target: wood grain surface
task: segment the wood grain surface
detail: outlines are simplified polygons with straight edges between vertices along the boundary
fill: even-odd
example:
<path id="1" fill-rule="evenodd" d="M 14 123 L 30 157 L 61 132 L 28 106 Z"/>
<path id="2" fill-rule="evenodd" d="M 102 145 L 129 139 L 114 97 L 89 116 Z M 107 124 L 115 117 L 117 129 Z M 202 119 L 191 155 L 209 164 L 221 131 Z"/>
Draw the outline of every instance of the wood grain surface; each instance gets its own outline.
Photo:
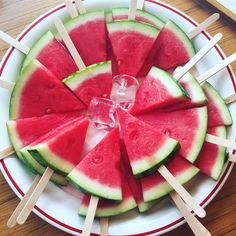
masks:
<path id="1" fill-rule="evenodd" d="M 217 196 L 206 209 L 207 213 L 207 217 L 201 221 L 211 232 L 213 236 L 236 236 L 236 186 L 235 182 L 236 176 L 236 169 L 234 168 L 231 175 L 223 188 Z M 62 2 L 62 0 L 36 0 L 0 0 L 0 29 L 15 37 L 32 21 L 46 11 L 51 8 Z M 33 236 L 40 235 L 51 236 L 58 235 L 56 236 L 69 235 L 48 224 L 34 214 L 31 215 L 27 222 L 23 225 L 17 226 L 12 229 L 8 229 L 6 225 L 8 219 L 19 201 L 19 200 L 10 188 L 1 174 L 0 175 L 0 236 L 24 236 L 29 235 Z M 223 33 L 223 38 L 220 43 L 221 46 L 226 55 L 229 55 L 236 51 L 236 32 L 234 27 L 226 21 L 221 20 L 213 24 L 208 30 L 213 35 L 220 32 Z M 200 7 L 196 2 L 189 0 L 166 0 L 166 2 L 176 7 L 189 15 L 199 22 L 203 21 L 207 17 L 212 13 L 211 11 Z M 188 236 L 193 235 L 186 224 L 185 225 L 171 232 L 166 234 L 166 236 L 178 236 L 183 235 Z M 0 58 L 2 58 L 9 46 L 0 41 Z M 233 65 L 234 72 L 236 72 L 236 62 Z"/>

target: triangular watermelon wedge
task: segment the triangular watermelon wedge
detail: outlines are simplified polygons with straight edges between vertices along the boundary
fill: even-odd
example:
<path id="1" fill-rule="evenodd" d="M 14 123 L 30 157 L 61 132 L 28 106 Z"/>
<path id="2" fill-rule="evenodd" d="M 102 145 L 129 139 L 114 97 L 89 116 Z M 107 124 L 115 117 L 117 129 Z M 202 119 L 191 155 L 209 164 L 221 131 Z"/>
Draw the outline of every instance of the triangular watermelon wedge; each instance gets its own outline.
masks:
<path id="1" fill-rule="evenodd" d="M 150 51 L 159 32 L 157 28 L 147 24 L 135 21 L 123 20 L 121 21 L 116 21 L 107 24 L 108 31 L 110 40 L 115 57 L 118 68 L 120 74 L 127 74 L 135 77 L 141 68 L 145 61 Z"/>
<path id="2" fill-rule="evenodd" d="M 92 65 L 73 74 L 68 77 L 63 81 L 77 96 L 77 97 L 87 105 L 89 105 L 93 97 L 100 97 L 109 98 L 110 96 L 111 89 L 112 83 L 112 77 L 111 64 L 110 60 L 105 62 L 100 63 L 93 65 Z"/>
<path id="3" fill-rule="evenodd" d="M 65 23 L 65 26 L 74 44 L 82 59 L 86 66 L 98 63 L 106 60 L 106 37 L 105 16 L 104 11 L 100 10 L 98 11 L 93 11 L 80 15 Z"/>
<path id="4" fill-rule="evenodd" d="M 226 157 L 226 148 L 218 145 L 212 144 L 208 142 L 205 142 L 197 159 L 194 165 L 200 169 L 200 171 L 208 176 L 214 178 L 212 179 L 218 180 L 222 172 L 224 165 Z M 227 132 L 225 126 L 217 126 L 219 127 L 208 128 L 208 132 L 207 133 L 223 138 L 227 138 Z"/>
<path id="5" fill-rule="evenodd" d="M 137 205 L 134 198 L 132 194 L 129 186 L 126 180 L 122 174 L 122 200 L 120 203 L 116 203 L 108 201 L 103 199 L 99 200 L 98 206 L 97 207 L 95 216 L 98 217 L 108 217 L 117 215 L 125 213 L 137 207 Z M 85 195 L 83 199 L 79 210 L 79 214 L 83 216 L 87 215 L 88 208 L 90 200 L 90 196 L 89 195 Z"/>
<path id="6" fill-rule="evenodd" d="M 84 144 L 87 128 L 89 123 L 87 119 L 79 117 L 62 125 L 48 133 L 36 140 L 28 146 L 21 149 L 21 154 L 26 157 L 28 155 L 27 152 L 30 153 L 33 158 L 41 164 L 45 166 L 48 166 L 55 170 L 59 171 L 64 174 L 68 174 L 79 162 L 81 158 L 81 155 Z"/>
<path id="7" fill-rule="evenodd" d="M 70 55 L 64 47 L 58 42 L 50 31 L 46 33 L 31 47 L 30 51 L 26 57 L 24 61 L 23 67 L 22 70 L 29 64 L 32 59 L 36 59 L 40 62 L 49 70 L 60 80 L 62 80 L 71 74 L 78 70 L 78 68 L 74 61 Z"/>
<path id="8" fill-rule="evenodd" d="M 233 123 L 231 114 L 224 100 L 219 93 L 210 83 L 206 82 L 202 85 L 202 87 L 207 97 L 208 101 L 207 107 L 208 109 L 208 127 L 213 127 L 225 125 L 225 126 L 229 126 Z"/>
<path id="9" fill-rule="evenodd" d="M 154 174 L 144 177 L 141 179 L 141 183 L 143 192 L 143 197 L 145 202 L 147 202 L 159 199 L 165 196 L 170 192 L 173 190 L 173 189 L 159 173 L 154 173 Z M 167 161 L 166 166 L 173 176 L 177 179 L 180 184 L 184 184 L 190 181 L 199 171 L 199 169 L 181 157 L 177 155 L 172 159 L 168 162 Z"/>
<path id="10" fill-rule="evenodd" d="M 178 153 L 189 161 L 193 163 L 197 158 L 197 157 L 200 152 L 206 136 L 208 120 L 207 107 L 202 107 L 198 108 L 187 109 L 174 111 L 168 111 L 160 110 L 140 115 L 136 116 L 141 120 L 153 126 L 157 130 L 162 133 L 167 135 L 174 139 L 179 141 L 181 147 Z"/>
<path id="11" fill-rule="evenodd" d="M 179 147 L 179 142 L 171 138 L 160 132 L 151 126 L 145 123 L 126 112 L 123 109 L 119 108 L 117 110 L 119 122 L 123 139 L 126 147 L 129 158 L 130 164 L 132 168 L 132 171 L 135 176 L 139 176 L 147 172 L 155 171 L 156 168 L 160 165 L 176 151 Z"/>
<path id="12" fill-rule="evenodd" d="M 163 21 L 158 17 L 146 11 L 138 9 L 136 9 L 135 20 L 137 21 L 146 23 L 156 27 L 160 29 L 165 25 L 164 21 Z M 112 11 L 112 19 L 115 20 L 128 20 L 129 8 L 121 7 L 119 8 L 113 8 Z"/>
<path id="13" fill-rule="evenodd" d="M 68 88 L 63 84 L 45 67 L 41 63 L 36 60 L 32 60 L 28 66 L 23 70 L 19 78 L 16 83 L 11 96 L 10 107 L 10 119 L 25 118 L 30 117 L 41 116 L 52 113 L 60 113 L 70 111 L 79 110 L 85 107 Z"/>
<path id="14" fill-rule="evenodd" d="M 71 172 L 66 178 L 76 187 L 84 191 L 101 198 L 113 200 L 118 201 L 122 200 L 121 181 L 120 158 L 120 150 L 119 135 L 118 128 L 115 128 L 109 132 L 99 144 L 86 155 L 83 159 Z"/>
<path id="15" fill-rule="evenodd" d="M 136 114 L 145 112 L 160 108 L 166 107 L 172 105 L 188 100 L 187 94 L 184 90 L 172 76 L 168 73 L 156 67 L 152 67 L 152 68 L 146 77 L 142 82 L 140 86 L 137 91 L 136 95 L 135 102 L 130 111 L 132 114 Z"/>

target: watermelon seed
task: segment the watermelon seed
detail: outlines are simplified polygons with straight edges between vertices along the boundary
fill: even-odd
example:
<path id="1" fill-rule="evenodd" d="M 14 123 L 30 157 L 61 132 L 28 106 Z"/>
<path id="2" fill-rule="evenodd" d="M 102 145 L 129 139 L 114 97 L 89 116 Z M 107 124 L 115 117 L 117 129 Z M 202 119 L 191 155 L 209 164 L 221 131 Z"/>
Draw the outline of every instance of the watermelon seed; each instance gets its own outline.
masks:
<path id="1" fill-rule="evenodd" d="M 52 109 L 50 108 L 46 108 L 45 111 L 46 114 L 48 114 L 52 113 Z"/>
<path id="2" fill-rule="evenodd" d="M 92 158 L 92 161 L 96 164 L 98 164 L 102 162 L 103 161 L 103 157 L 101 156 L 97 156 L 99 155 L 95 156 Z"/>
<path id="3" fill-rule="evenodd" d="M 171 130 L 169 129 L 167 129 L 163 132 L 168 136 L 170 136 L 171 132 Z"/>

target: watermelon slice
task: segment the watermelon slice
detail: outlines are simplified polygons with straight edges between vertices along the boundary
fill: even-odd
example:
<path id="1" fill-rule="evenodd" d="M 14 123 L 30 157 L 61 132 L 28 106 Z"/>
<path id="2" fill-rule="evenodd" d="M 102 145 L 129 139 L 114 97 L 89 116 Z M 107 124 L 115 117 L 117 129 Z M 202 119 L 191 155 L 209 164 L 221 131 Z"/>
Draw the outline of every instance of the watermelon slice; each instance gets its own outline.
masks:
<path id="1" fill-rule="evenodd" d="M 127 181 L 138 207 L 140 213 L 143 213 L 147 211 L 153 207 L 156 203 L 156 201 L 146 202 L 144 202 L 142 189 L 140 180 L 135 178 L 132 172 L 132 168 L 131 168 L 128 156 L 127 151 L 124 144 L 123 140 L 121 140 L 121 150 L 122 156 L 121 154 L 122 160 L 122 169 Z"/>
<path id="2" fill-rule="evenodd" d="M 204 142 L 207 129 L 207 120 L 208 122 L 207 107 L 201 107 L 199 108 L 195 108 L 183 110 L 172 111 L 168 111 L 160 110 L 136 116 L 141 120 L 153 126 L 157 130 L 162 133 L 166 134 L 172 138 L 179 141 L 181 147 L 179 151 L 180 155 L 188 160 L 193 163 L 196 159 L 201 150 L 202 146 Z"/>
<path id="3" fill-rule="evenodd" d="M 25 118 L 29 117 L 42 116 L 51 113 L 60 113 L 70 111 L 84 109 L 84 105 L 47 69 L 41 63 L 36 60 L 32 60 L 30 64 L 25 68 L 17 81 L 12 93 L 11 97 L 10 106 L 10 119 Z"/>
<path id="4" fill-rule="evenodd" d="M 120 108 L 118 108 L 117 111 L 120 124 L 121 131 L 127 151 L 129 158 L 130 164 L 132 168 L 132 171 L 135 176 L 139 176 L 147 172 L 153 171 L 160 165 L 178 149 L 179 145 L 176 140 L 172 139 L 155 129 L 151 126 L 145 123 L 134 117 Z"/>
<path id="5" fill-rule="evenodd" d="M 145 202 L 147 202 L 162 198 L 163 197 L 173 190 L 173 189 L 158 172 L 153 174 L 145 177 L 141 179 L 141 183 L 143 192 L 143 197 Z M 190 163 L 181 157 L 177 155 L 171 160 L 167 163 L 166 162 L 166 166 L 168 169 L 172 174 L 177 179 L 179 183 L 184 184 L 191 180 L 199 171 L 199 169 L 194 166 Z"/>
<path id="6" fill-rule="evenodd" d="M 177 25 L 173 21 L 169 20 L 166 24 L 161 30 L 156 40 L 152 51 L 149 55 L 144 66 L 140 71 L 140 76 L 146 75 L 152 66 L 156 66 L 165 70 L 168 70 L 184 64 L 190 60 L 195 54 L 195 49 L 193 44 L 184 31 Z"/>
<path id="7" fill-rule="evenodd" d="M 129 211 L 137 207 L 137 205 L 129 187 L 129 186 L 125 178 L 122 175 L 122 200 L 120 203 L 116 203 L 105 200 L 99 200 L 98 206 L 97 207 L 95 216 L 98 217 L 108 217 L 117 215 L 128 212 Z M 86 195 L 85 195 L 82 201 L 82 203 L 79 210 L 79 214 L 83 216 L 86 216 L 90 200 L 90 196 Z"/>
<path id="8" fill-rule="evenodd" d="M 112 84 L 112 77 L 111 64 L 110 60 L 105 62 L 99 63 L 85 68 L 77 72 L 66 78 L 63 82 L 76 94 L 79 99 L 83 101 L 86 105 L 89 105 L 91 100 L 94 96 L 97 97 L 110 97 L 111 88 Z"/>
<path id="9" fill-rule="evenodd" d="M 153 66 L 146 78 L 143 80 L 138 90 L 137 90 L 135 102 L 133 106 L 130 111 L 132 114 L 136 114 L 153 110 L 157 108 L 162 108 L 174 104 L 176 104 L 184 100 L 187 100 L 187 94 L 173 77 L 168 73 L 163 70 L 159 69 Z"/>
<path id="10" fill-rule="evenodd" d="M 158 28 L 161 29 L 165 24 L 161 19 L 154 15 L 146 11 L 138 9 L 136 9 L 136 16 L 135 20 L 141 22 L 143 22 L 149 24 Z M 113 8 L 112 11 L 112 16 L 113 20 L 128 20 L 129 8 L 121 7 L 123 8 Z"/>
<path id="11" fill-rule="evenodd" d="M 81 162 L 77 165 L 67 177 L 67 178 L 74 186 L 83 190 L 84 191 L 97 196 L 101 198 L 113 200 L 118 201 L 122 200 L 121 181 L 120 158 L 120 150 L 119 135 L 118 128 L 114 128 L 113 130 L 109 132 L 101 142 L 85 156 Z"/>
<path id="12" fill-rule="evenodd" d="M 107 24 L 109 36 L 114 54 L 116 58 L 116 63 L 118 67 L 120 74 L 127 74 L 135 77 L 140 69 L 144 63 L 150 51 L 159 32 L 159 30 L 153 26 L 135 21 L 121 20 L 123 21 L 117 21 Z"/>
<path id="13" fill-rule="evenodd" d="M 231 123 L 233 123 L 231 114 L 228 108 L 220 94 L 218 92 L 210 83 L 206 82 L 202 85 L 202 87 L 208 99 L 208 106 L 207 104 L 208 112 L 208 118 L 209 122 L 208 123 L 208 127 L 213 127 L 223 125 L 228 126 L 233 124 Z"/>
<path id="14" fill-rule="evenodd" d="M 104 11 L 100 10 L 98 11 L 94 11 L 79 15 L 79 16 L 74 18 L 66 23 L 65 26 L 74 44 L 82 59 L 86 66 L 98 63 L 106 60 L 106 34 L 105 19 L 105 15 Z"/>
<path id="15" fill-rule="evenodd" d="M 30 51 L 24 60 L 23 69 L 29 64 L 32 59 L 36 59 L 40 62 L 49 70 L 60 80 L 62 80 L 71 74 L 78 70 L 78 68 L 74 61 L 70 55 L 62 45 L 58 42 L 50 31 L 46 33 L 32 46 Z"/>
<path id="16" fill-rule="evenodd" d="M 44 166 L 48 166 L 55 170 L 59 171 L 64 174 L 68 174 L 79 162 L 81 157 L 81 153 L 83 148 L 87 129 L 89 123 L 86 118 L 81 119 L 80 117 L 76 119 L 71 121 L 70 121 L 65 124 L 60 126 L 56 129 L 48 133 L 36 140 L 28 146 L 21 149 L 21 154 L 26 157 L 28 151 L 34 159 Z"/>
<path id="17" fill-rule="evenodd" d="M 225 162 L 226 154 L 226 148 L 221 146 L 205 142 L 201 151 L 194 165 L 198 167 L 202 173 L 206 174 L 207 176 L 211 177 L 216 180 L 219 178 L 221 173 Z M 227 134 L 225 126 L 217 126 L 219 127 L 208 128 L 208 133 L 214 135 L 219 136 L 217 137 L 227 138 Z"/>

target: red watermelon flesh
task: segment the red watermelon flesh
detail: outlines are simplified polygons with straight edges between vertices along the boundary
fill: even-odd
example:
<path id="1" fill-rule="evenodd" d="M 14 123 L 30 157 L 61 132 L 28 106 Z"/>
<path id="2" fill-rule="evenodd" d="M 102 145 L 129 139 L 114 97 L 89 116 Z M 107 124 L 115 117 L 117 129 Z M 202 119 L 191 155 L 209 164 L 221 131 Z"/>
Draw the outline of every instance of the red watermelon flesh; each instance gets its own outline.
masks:
<path id="1" fill-rule="evenodd" d="M 98 217 L 106 217 L 113 216 L 124 213 L 136 207 L 137 205 L 134 199 L 128 184 L 126 180 L 122 174 L 122 200 L 120 203 L 116 203 L 108 201 L 103 199 L 99 200 L 98 206 L 97 207 L 95 216 Z M 87 212 L 90 200 L 90 196 L 89 195 L 85 195 L 83 199 L 79 210 L 79 214 L 85 216 L 87 215 Z"/>
<path id="2" fill-rule="evenodd" d="M 47 115 L 40 117 L 34 117 L 22 119 L 15 120 L 11 120 L 7 122 L 8 129 L 9 133 L 9 137 L 11 138 L 13 146 L 18 149 L 30 144 L 31 143 L 40 137 L 63 124 L 80 116 L 80 111 L 75 111 L 71 112 L 58 114 L 53 114 Z"/>
<path id="3" fill-rule="evenodd" d="M 101 62 L 106 60 L 107 57 L 106 52 L 106 31 L 105 22 L 104 11 L 92 11 L 94 12 L 89 12 L 85 14 L 82 14 L 66 23 L 65 25 L 72 40 L 84 63 L 87 66 Z"/>
<path id="4" fill-rule="evenodd" d="M 41 116 L 52 113 L 60 113 L 70 111 L 84 109 L 84 105 L 71 93 L 67 87 L 63 84 L 49 71 L 42 64 L 35 60 L 33 60 L 23 71 L 21 75 L 16 84 L 12 93 L 10 105 L 10 119 L 33 117 L 37 116 Z"/>
<path id="5" fill-rule="evenodd" d="M 212 144 L 208 142 L 205 142 L 199 155 L 194 165 L 200 169 L 200 171 L 208 176 L 214 178 L 212 179 L 218 180 L 222 171 L 225 162 L 226 152 L 226 148 L 218 145 Z M 219 127 L 209 128 L 208 129 L 207 133 L 218 136 L 218 137 L 227 138 L 227 134 L 226 129 L 224 126 L 217 126 Z"/>
<path id="6" fill-rule="evenodd" d="M 60 80 L 62 80 L 71 74 L 78 70 L 78 68 L 73 59 L 64 47 L 54 38 L 53 34 L 49 31 L 39 39 L 39 41 L 35 43 L 31 49 L 24 62 L 24 63 L 23 67 L 28 66 L 27 65 L 32 59 L 36 59 L 40 62 L 49 70 Z"/>
<path id="7" fill-rule="evenodd" d="M 116 21 L 108 24 L 107 25 L 110 40 L 114 54 L 116 58 L 116 61 L 118 68 L 120 74 L 127 74 L 135 77 L 140 69 L 144 63 L 150 51 L 159 32 L 157 28 L 146 24 L 134 21 Z"/>
<path id="8" fill-rule="evenodd" d="M 171 111 L 166 111 L 162 110 L 152 112 L 137 116 L 139 119 L 151 125 L 160 132 L 165 134 L 178 141 L 179 141 L 181 147 L 179 151 L 179 154 L 191 162 L 195 161 L 199 153 L 204 142 L 207 129 L 207 111 L 206 107 L 202 107 L 198 108 L 195 108 L 183 110 Z"/>
<path id="9" fill-rule="evenodd" d="M 151 126 L 145 123 L 126 112 L 119 107 L 117 110 L 119 122 L 123 139 L 126 147 L 132 169 L 133 174 L 137 176 L 154 169 L 165 161 L 178 147 L 178 142 L 155 129 Z"/>
<path id="10" fill-rule="evenodd" d="M 109 132 L 100 143 L 87 154 L 83 159 L 72 171 L 66 178 L 75 186 L 91 194 L 102 198 L 119 201 L 122 200 L 121 185 L 120 155 L 120 150 L 119 135 L 118 128 L 115 128 Z"/>
<path id="11" fill-rule="evenodd" d="M 160 174 L 156 172 L 157 173 L 151 174 L 153 175 L 146 176 L 141 179 L 142 190 L 143 192 L 144 201 L 152 201 L 160 198 L 166 195 L 171 191 L 173 190 L 173 189 Z M 180 183 L 183 184 L 187 183 L 190 180 L 200 171 L 197 168 L 187 161 L 181 157 L 177 155 L 173 158 L 173 159 L 166 163 L 166 166 L 173 176 L 175 176 Z"/>
<path id="12" fill-rule="evenodd" d="M 28 146 L 21 150 L 22 154 L 27 150 L 37 161 L 43 165 L 48 166 L 65 174 L 68 174 L 79 162 L 81 158 L 81 154 L 84 144 L 87 128 L 89 123 L 87 119 L 79 117 L 64 124 L 55 129 L 36 140 Z"/>

